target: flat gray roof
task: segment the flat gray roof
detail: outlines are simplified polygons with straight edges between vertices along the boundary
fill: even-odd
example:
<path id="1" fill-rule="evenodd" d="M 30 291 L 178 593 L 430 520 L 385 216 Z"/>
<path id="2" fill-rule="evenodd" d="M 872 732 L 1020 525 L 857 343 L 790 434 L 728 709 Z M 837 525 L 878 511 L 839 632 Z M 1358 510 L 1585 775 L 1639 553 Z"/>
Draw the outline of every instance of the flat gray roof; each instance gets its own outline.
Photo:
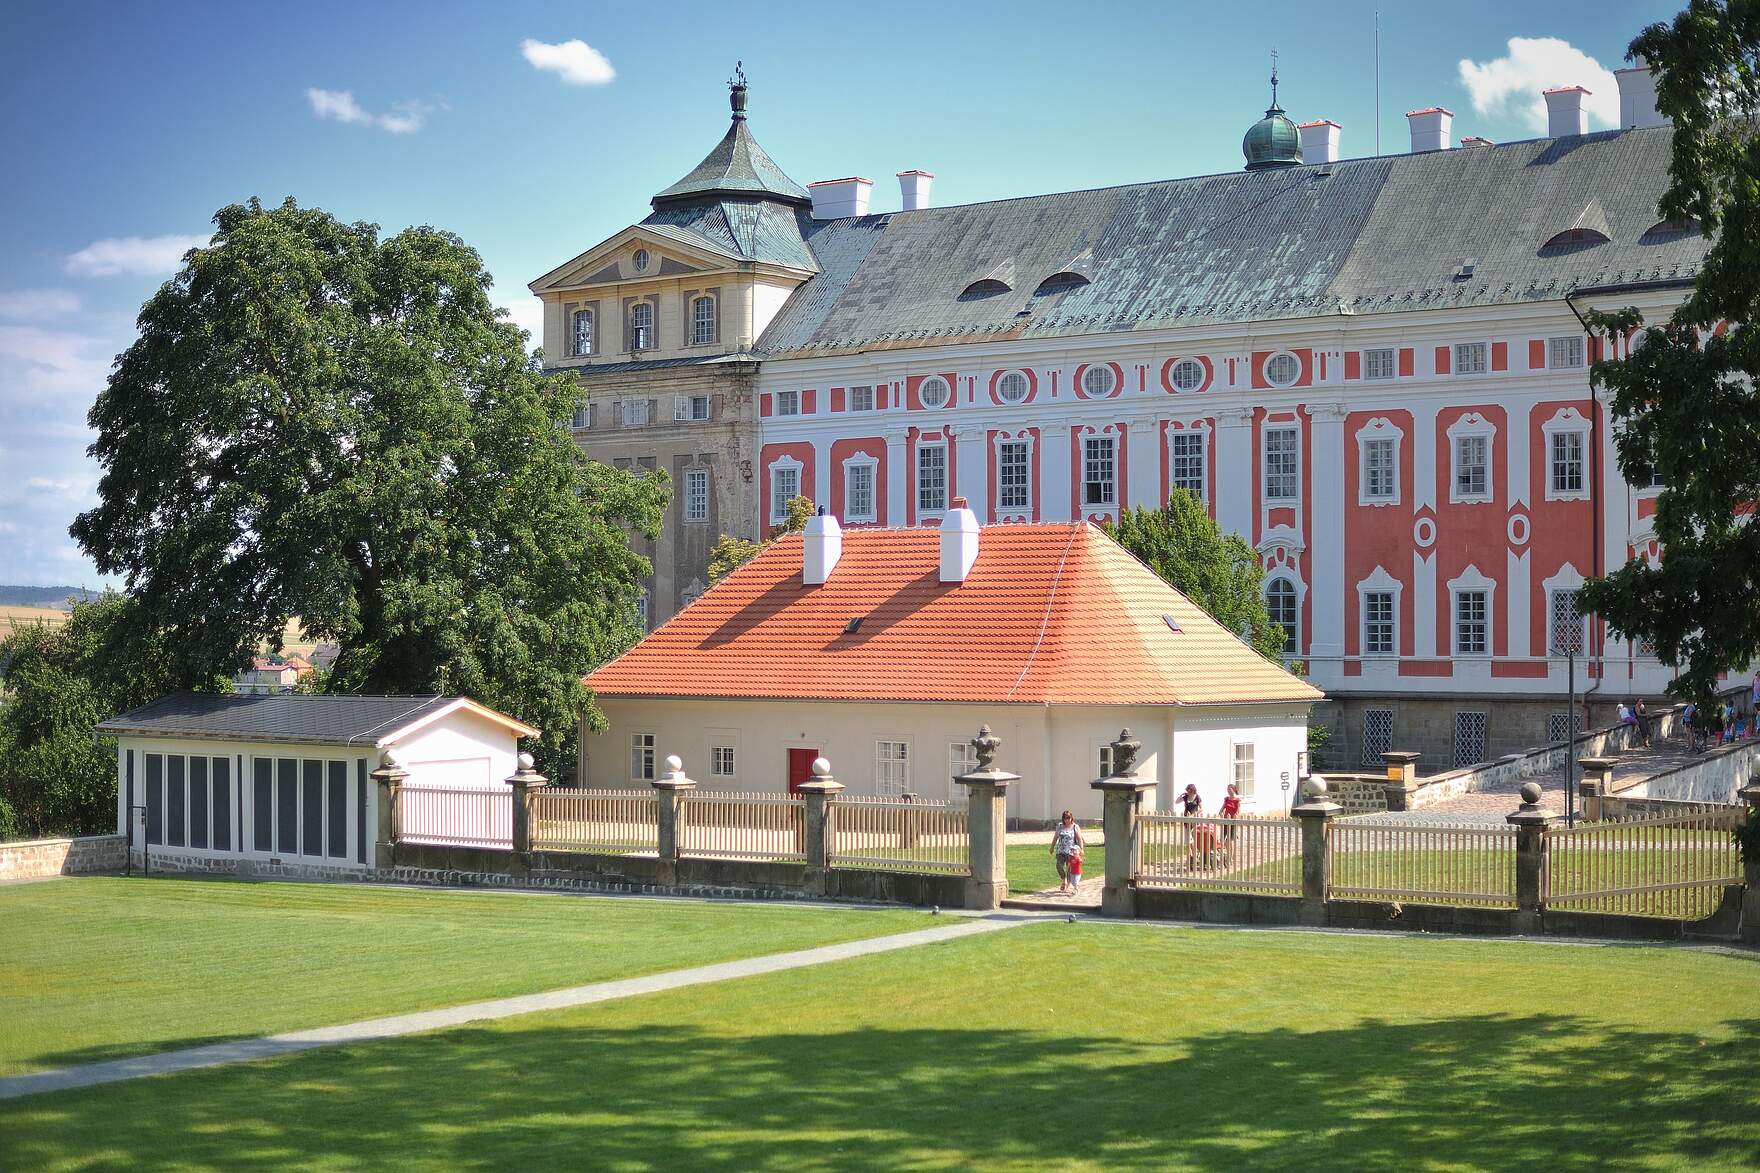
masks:
<path id="1" fill-rule="evenodd" d="M 382 736 L 456 700 L 447 696 L 312 695 L 298 694 L 228 695 L 175 693 L 95 725 L 100 734 L 271 741 L 342 745 L 372 745 Z"/>

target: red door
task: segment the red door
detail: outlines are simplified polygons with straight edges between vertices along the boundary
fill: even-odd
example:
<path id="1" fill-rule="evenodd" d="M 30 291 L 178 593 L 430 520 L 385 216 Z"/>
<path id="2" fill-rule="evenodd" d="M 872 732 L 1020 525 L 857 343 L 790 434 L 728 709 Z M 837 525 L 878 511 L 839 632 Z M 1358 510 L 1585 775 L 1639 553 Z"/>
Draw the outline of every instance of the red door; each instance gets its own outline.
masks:
<path id="1" fill-rule="evenodd" d="M 789 748 L 788 753 L 788 788 L 790 794 L 796 794 L 801 784 L 812 779 L 812 764 L 819 755 L 819 750 L 810 748 Z"/>

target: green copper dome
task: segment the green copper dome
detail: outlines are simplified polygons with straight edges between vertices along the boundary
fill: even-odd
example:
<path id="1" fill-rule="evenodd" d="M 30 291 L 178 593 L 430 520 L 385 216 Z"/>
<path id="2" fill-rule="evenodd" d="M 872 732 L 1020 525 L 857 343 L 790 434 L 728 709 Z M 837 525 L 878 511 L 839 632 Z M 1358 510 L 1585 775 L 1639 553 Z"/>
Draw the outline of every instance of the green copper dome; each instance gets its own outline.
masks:
<path id="1" fill-rule="evenodd" d="M 1274 67 L 1271 77 L 1271 103 L 1262 119 L 1253 125 L 1244 136 L 1242 150 L 1247 161 L 1245 169 L 1249 171 L 1301 165 L 1302 159 L 1298 130 L 1278 103 L 1277 96 L 1278 78 Z"/>

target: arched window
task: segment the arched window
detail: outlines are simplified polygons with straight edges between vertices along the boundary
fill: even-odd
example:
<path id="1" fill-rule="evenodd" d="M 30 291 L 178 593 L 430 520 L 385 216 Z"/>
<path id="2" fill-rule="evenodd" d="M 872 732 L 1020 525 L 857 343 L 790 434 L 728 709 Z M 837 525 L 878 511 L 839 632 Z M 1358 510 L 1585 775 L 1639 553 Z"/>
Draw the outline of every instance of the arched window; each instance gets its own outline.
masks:
<path id="1" fill-rule="evenodd" d="M 1050 275 L 1041 282 L 1034 292 L 1035 297 L 1048 296 L 1084 286 L 1090 283 L 1088 278 L 1076 272 L 1065 271 Z"/>
<path id="2" fill-rule="evenodd" d="M 653 345 L 653 327 L 654 309 L 652 304 L 647 302 L 637 302 L 630 309 L 630 350 L 635 351 L 650 349 Z"/>
<path id="3" fill-rule="evenodd" d="M 1551 254 L 1576 251 L 1606 242 L 1610 239 L 1607 235 L 1592 227 L 1573 227 L 1560 232 L 1548 239 L 1542 247 L 1542 252 Z"/>
<path id="4" fill-rule="evenodd" d="M 1700 232 L 1700 226 L 1696 218 L 1686 217 L 1681 219 L 1661 221 L 1648 228 L 1639 240 L 1639 244 L 1657 244 L 1675 241 Z"/>
<path id="5" fill-rule="evenodd" d="M 573 314 L 572 327 L 572 354 L 578 356 L 592 355 L 593 349 L 594 315 L 591 309 L 580 309 Z"/>
<path id="6" fill-rule="evenodd" d="M 1299 649 L 1299 613 L 1296 589 L 1289 579 L 1280 576 L 1270 579 L 1266 588 L 1267 609 L 1272 622 L 1282 627 L 1285 633 L 1284 656 L 1295 656 Z"/>
<path id="7" fill-rule="evenodd" d="M 692 341 L 694 345 L 702 345 L 711 344 L 717 341 L 717 325 L 716 300 L 711 294 L 695 298 L 692 303 Z"/>
<path id="8" fill-rule="evenodd" d="M 1002 295 L 1010 291 L 1010 286 L 1000 280 L 987 278 L 973 282 L 963 290 L 958 299 L 962 301 L 979 300 Z"/>

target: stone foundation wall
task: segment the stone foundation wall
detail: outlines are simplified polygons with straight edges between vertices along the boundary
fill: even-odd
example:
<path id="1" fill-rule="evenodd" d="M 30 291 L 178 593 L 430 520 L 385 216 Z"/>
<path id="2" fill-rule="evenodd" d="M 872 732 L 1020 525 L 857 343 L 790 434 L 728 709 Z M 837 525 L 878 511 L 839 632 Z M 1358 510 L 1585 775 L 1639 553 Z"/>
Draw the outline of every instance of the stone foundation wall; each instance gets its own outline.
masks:
<path id="1" fill-rule="evenodd" d="M 117 873 L 124 870 L 127 856 L 126 840 L 120 835 L 32 840 L 0 844 L 0 882 L 65 875 Z"/>
<path id="2" fill-rule="evenodd" d="M 1696 803 L 1733 803 L 1737 801 L 1737 793 L 1760 768 L 1760 741 L 1714 749 L 1703 758 L 1673 771 L 1652 777 L 1619 792 L 1614 797 L 1636 799 L 1652 799 Z"/>

